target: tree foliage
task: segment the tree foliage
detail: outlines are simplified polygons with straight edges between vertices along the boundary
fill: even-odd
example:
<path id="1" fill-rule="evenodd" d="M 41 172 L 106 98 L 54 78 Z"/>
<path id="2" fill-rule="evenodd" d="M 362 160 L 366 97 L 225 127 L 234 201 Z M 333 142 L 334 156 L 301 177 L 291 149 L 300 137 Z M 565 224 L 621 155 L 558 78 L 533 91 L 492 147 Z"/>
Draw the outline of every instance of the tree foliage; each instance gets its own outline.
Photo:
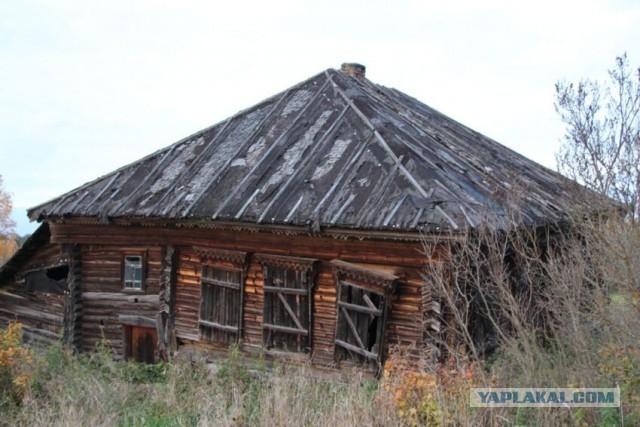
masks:
<path id="1" fill-rule="evenodd" d="M 15 240 L 15 234 L 13 228 L 15 226 L 15 222 L 11 219 L 12 203 L 11 195 L 4 190 L 2 177 L 0 174 L 0 266 L 10 258 L 17 249 L 17 244 Z"/>
<path id="2" fill-rule="evenodd" d="M 13 206 L 12 201 L 11 195 L 4 190 L 3 185 L 3 180 L 0 174 L 0 237 L 5 239 L 13 237 L 13 227 L 15 226 L 15 222 L 11 218 L 11 214 Z"/>
<path id="3" fill-rule="evenodd" d="M 15 240 L 10 239 L 6 238 L 0 237 L 0 266 L 2 265 L 12 257 L 14 253 L 18 250 L 18 246 Z"/>
<path id="4" fill-rule="evenodd" d="M 587 79 L 582 80 L 576 84 L 563 81 L 556 83 L 556 97 L 555 108 L 566 126 L 564 143 L 556 157 L 559 171 L 589 188 L 625 203 L 637 219 L 640 215 L 640 206 L 638 198 L 640 190 L 640 69 L 631 69 L 626 54 L 616 58 L 615 67 L 608 71 L 609 78 L 603 82 Z"/>

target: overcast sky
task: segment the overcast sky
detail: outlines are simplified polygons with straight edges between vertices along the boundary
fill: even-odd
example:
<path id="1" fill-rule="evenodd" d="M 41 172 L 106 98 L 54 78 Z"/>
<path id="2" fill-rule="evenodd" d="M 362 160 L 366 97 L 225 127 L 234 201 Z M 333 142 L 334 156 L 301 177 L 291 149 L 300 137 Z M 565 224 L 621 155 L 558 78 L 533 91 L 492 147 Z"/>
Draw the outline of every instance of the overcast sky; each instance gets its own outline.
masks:
<path id="1" fill-rule="evenodd" d="M 554 112 L 554 84 L 558 79 L 605 78 L 617 55 L 627 52 L 632 65 L 640 66 L 640 0 L 522 1 L 275 1 L 76 1 L 0 0 L 0 170 L 6 190 L 13 194 L 17 230 L 21 235 L 36 228 L 26 217 L 26 209 L 61 194 L 221 120 L 328 68 L 338 68 L 342 62 L 359 62 L 367 66 L 367 77 L 376 83 L 401 90 L 470 127 L 553 169 L 564 128 Z"/>

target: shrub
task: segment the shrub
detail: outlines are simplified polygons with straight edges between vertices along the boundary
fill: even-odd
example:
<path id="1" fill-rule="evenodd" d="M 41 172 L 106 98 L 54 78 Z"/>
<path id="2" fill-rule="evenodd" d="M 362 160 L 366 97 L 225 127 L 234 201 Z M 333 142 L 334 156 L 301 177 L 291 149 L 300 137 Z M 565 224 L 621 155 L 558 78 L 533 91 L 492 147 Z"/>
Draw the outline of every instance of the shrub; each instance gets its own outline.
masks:
<path id="1" fill-rule="evenodd" d="M 479 381 L 478 376 L 483 377 L 478 362 L 471 362 L 466 358 L 462 360 L 449 359 L 446 363 L 434 365 L 425 360 L 407 357 L 399 353 L 394 353 L 385 363 L 378 396 L 376 398 L 377 403 L 391 407 L 404 424 L 414 426 L 438 426 L 445 425 L 447 421 L 459 424 L 466 424 L 470 421 L 469 394 L 470 388 L 478 385 Z"/>
<path id="2" fill-rule="evenodd" d="M 15 405 L 20 404 L 29 385 L 30 379 L 29 371 L 33 361 L 33 356 L 32 351 L 22 345 L 23 332 L 21 323 L 12 322 L 4 329 L 0 329 L 0 408 L 10 405 Z"/>

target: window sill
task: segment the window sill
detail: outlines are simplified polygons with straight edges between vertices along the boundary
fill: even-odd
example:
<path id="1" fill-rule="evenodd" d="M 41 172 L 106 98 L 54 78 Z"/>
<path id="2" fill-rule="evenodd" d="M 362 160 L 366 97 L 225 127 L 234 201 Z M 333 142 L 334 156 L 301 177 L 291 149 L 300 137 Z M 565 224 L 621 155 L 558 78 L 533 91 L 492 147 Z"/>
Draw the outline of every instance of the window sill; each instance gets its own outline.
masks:
<path id="1" fill-rule="evenodd" d="M 144 288 L 140 289 L 126 288 L 122 288 L 122 292 L 136 294 L 141 294 L 145 293 L 146 290 Z"/>

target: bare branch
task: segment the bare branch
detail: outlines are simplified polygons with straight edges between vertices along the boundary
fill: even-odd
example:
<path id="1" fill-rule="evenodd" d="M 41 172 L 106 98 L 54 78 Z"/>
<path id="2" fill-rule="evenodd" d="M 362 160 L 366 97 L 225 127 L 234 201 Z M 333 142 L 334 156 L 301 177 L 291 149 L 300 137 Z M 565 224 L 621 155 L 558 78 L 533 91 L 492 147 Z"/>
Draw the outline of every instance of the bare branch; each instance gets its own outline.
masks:
<path id="1" fill-rule="evenodd" d="M 556 83 L 556 111 L 567 126 L 563 144 L 556 156 L 559 171 L 572 178 L 589 188 L 625 203 L 636 218 L 640 216 L 639 198 L 640 182 L 640 70 L 632 74 L 626 54 L 616 58 L 615 67 L 609 71 L 609 80 L 600 82 L 584 79 L 576 85 L 562 81 Z"/>

